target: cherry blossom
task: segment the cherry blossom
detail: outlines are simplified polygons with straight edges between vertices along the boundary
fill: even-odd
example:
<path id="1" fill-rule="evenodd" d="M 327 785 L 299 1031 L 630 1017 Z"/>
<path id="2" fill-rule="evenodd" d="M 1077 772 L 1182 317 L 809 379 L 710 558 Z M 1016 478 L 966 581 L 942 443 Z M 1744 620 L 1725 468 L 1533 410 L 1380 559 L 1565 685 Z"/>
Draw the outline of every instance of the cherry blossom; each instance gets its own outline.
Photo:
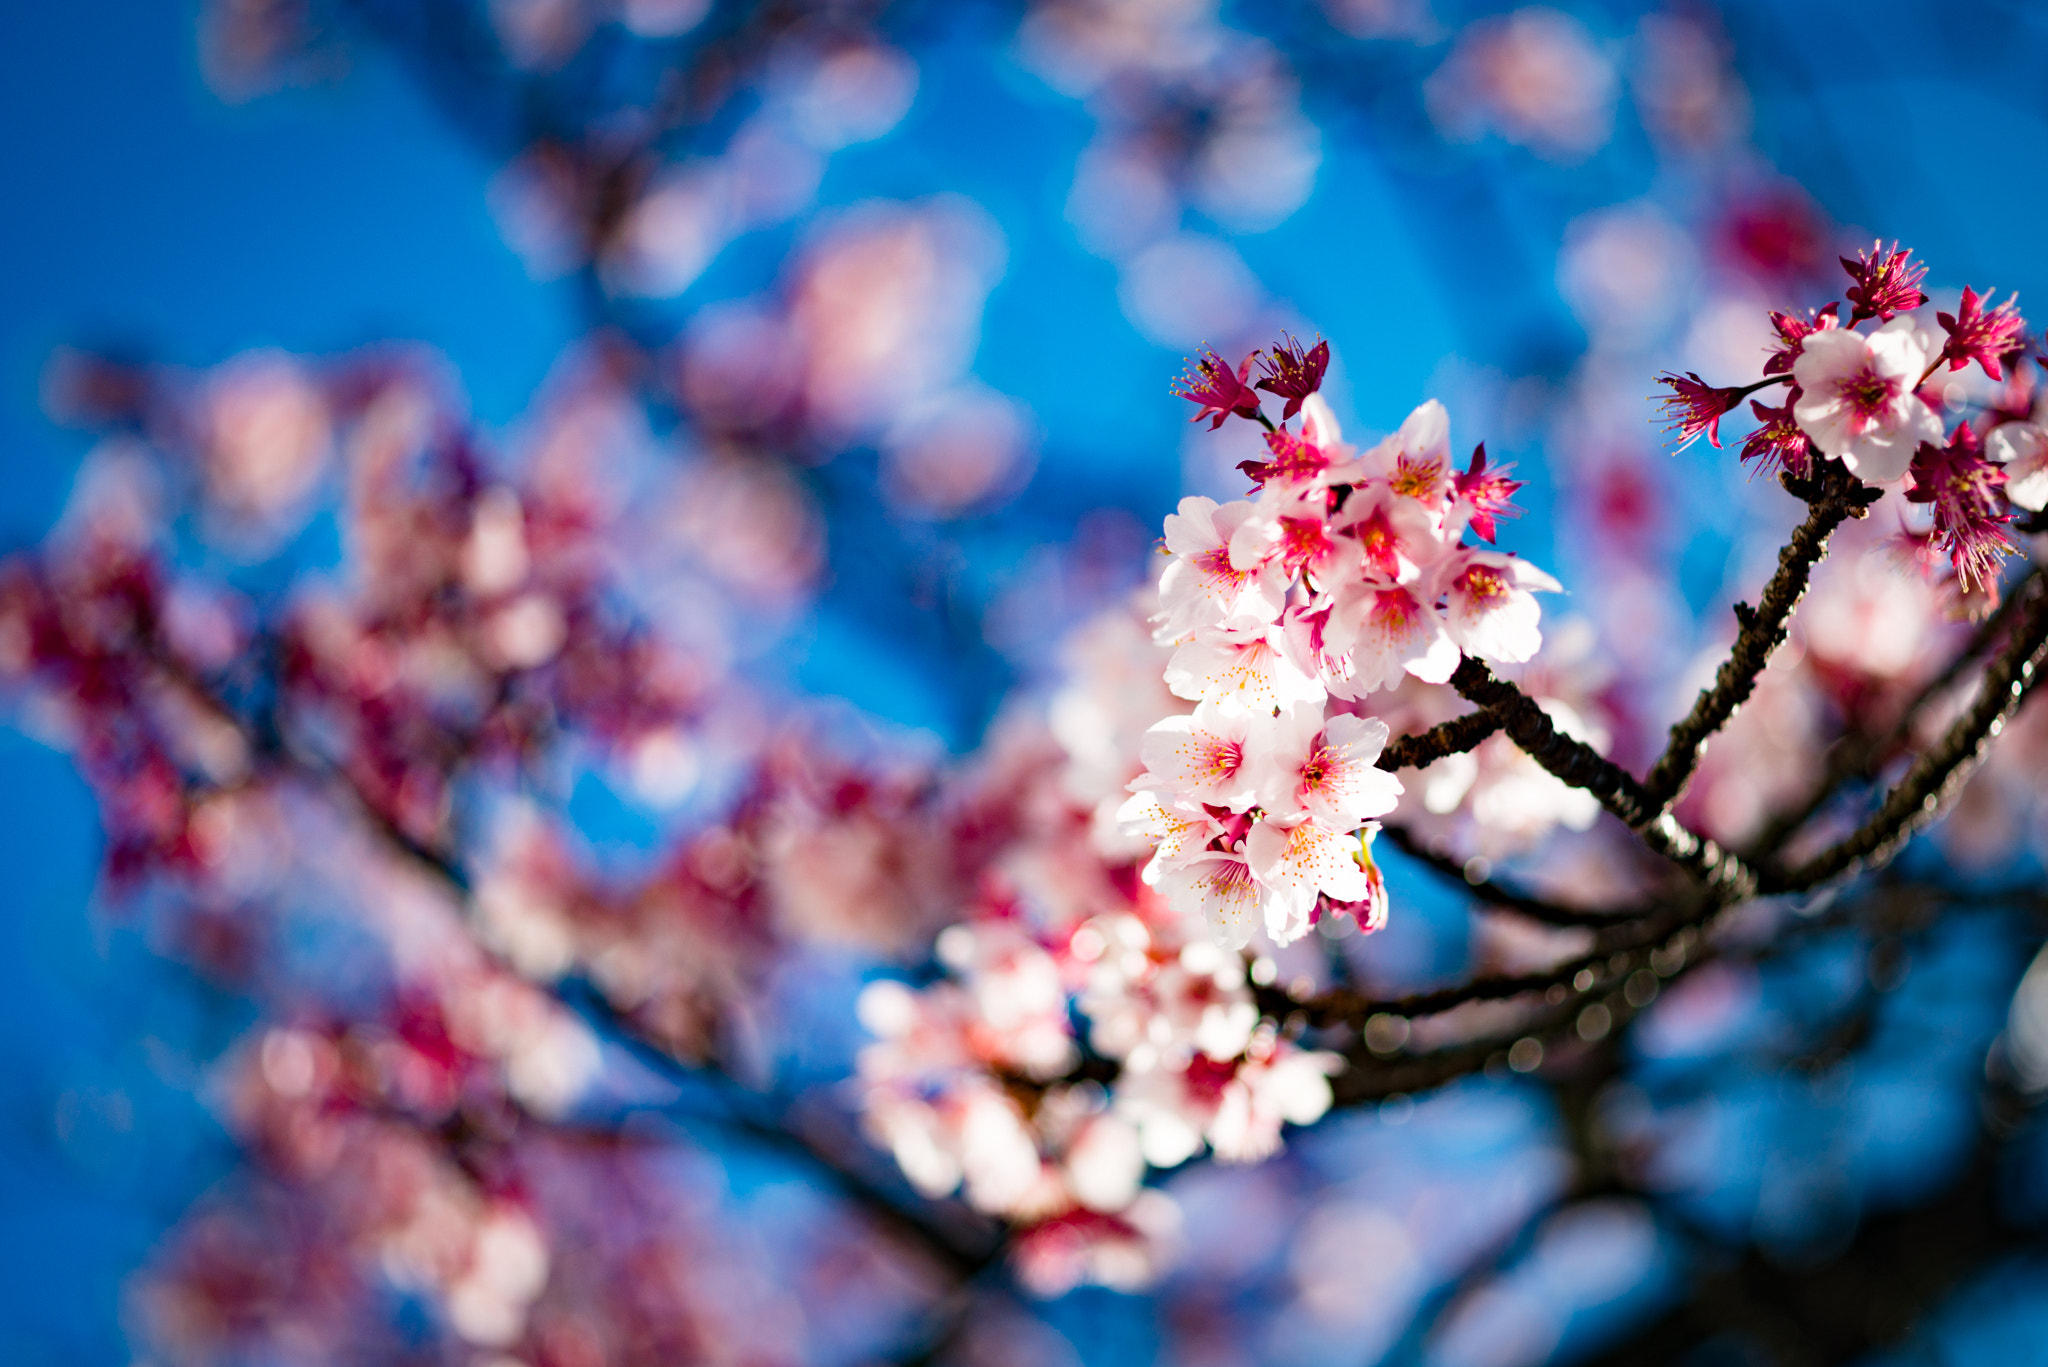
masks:
<path id="1" fill-rule="evenodd" d="M 1390 734 L 1384 720 L 1339 713 L 1324 719 L 1319 710 L 1297 709 L 1282 713 L 1275 721 L 1276 732 L 1257 791 L 1258 804 L 1285 821 L 1305 815 L 1332 833 L 1347 833 L 1392 810 L 1402 790 L 1399 780 L 1374 765 Z"/>
<path id="2" fill-rule="evenodd" d="M 1211 418 L 1211 430 L 1218 428 L 1231 415 L 1248 416 L 1258 410 L 1257 394 L 1246 383 L 1254 357 L 1249 355 L 1234 370 L 1212 351 L 1199 355 L 1173 389 L 1174 394 L 1196 404 L 1199 410 L 1190 421 Z"/>
<path id="3" fill-rule="evenodd" d="M 1206 628 L 1176 649 L 1164 676 L 1171 692 L 1188 699 L 1268 711 L 1299 702 L 1320 705 L 1325 695 L 1325 686 L 1295 662 L 1285 647 L 1282 630 L 1278 626 Z"/>
<path id="4" fill-rule="evenodd" d="M 1466 470 L 1453 475 L 1453 504 L 1445 535 L 1455 535 L 1458 528 L 1468 526 L 1473 533 L 1491 545 L 1496 538 L 1496 519 L 1520 515 L 1509 501 L 1523 483 L 1508 477 L 1507 472 L 1513 466 L 1500 466 L 1489 470 L 1483 441 L 1476 447 Z"/>
<path id="5" fill-rule="evenodd" d="M 2019 314 L 2014 296 L 1987 312 L 1983 307 L 1991 295 L 1979 296 L 1967 285 L 1963 290 L 1957 314 L 1937 313 L 1937 319 L 1949 337 L 1940 354 L 1954 370 L 1961 370 L 1974 359 L 1993 381 L 2004 379 L 2003 362 L 2026 348 L 2025 323 Z"/>
<path id="6" fill-rule="evenodd" d="M 1377 585 L 1369 583 L 1346 586 L 1339 599 L 1327 634 L 1335 649 L 1349 657 L 1352 671 L 1347 679 L 1333 682 L 1332 693 L 1354 700 L 1397 685 L 1405 673 L 1431 683 L 1446 683 L 1458 662 L 1460 650 L 1449 634 L 1443 617 L 1426 593 L 1406 585 Z"/>
<path id="7" fill-rule="evenodd" d="M 1914 392 L 1933 360 L 1912 318 L 1894 318 L 1875 333 L 1863 334 L 1845 328 L 1818 332 L 1806 337 L 1791 372 L 1801 392 L 1792 409 L 1799 426 L 1822 452 L 1837 458 L 1867 482 L 1884 483 L 1902 478 L 1920 442 L 1939 442 L 1943 435 L 1941 420 Z"/>
<path id="8" fill-rule="evenodd" d="M 1916 572 L 1934 576 L 1946 562 L 1957 601 L 1971 611 L 1986 610 L 1997 595 L 1996 570 L 2011 548 L 2004 529 L 2012 507 L 2033 511 L 2048 505 L 2048 425 L 2032 369 L 2008 373 L 2030 346 L 2015 299 L 1990 307 L 1990 297 L 1965 286 L 1955 313 L 1930 311 L 1922 283 L 1927 271 L 1906 249 L 1880 244 L 1841 264 L 1850 276 L 1848 321 L 1834 302 L 1803 318 L 1776 310 L 1768 315 L 1776 337 L 1756 382 L 1718 387 L 1694 374 L 1667 376 L 1666 413 L 1682 436 L 1717 435 L 1717 424 L 1741 399 L 1773 385 L 1789 385 L 1780 405 L 1750 401 L 1758 424 L 1744 439 L 1740 458 L 1760 473 L 1781 475 L 1796 492 L 1837 463 L 1867 486 L 1902 484 L 1906 504 L 1926 507 L 1933 523 L 1917 518 L 1899 529 L 1896 545 Z M 1951 381 L 1920 391 L 1943 369 L 1960 372 L 1974 360 L 1997 389 Z"/>
<path id="9" fill-rule="evenodd" d="M 1271 562 L 1241 569 L 1233 564 L 1230 548 L 1234 535 L 1256 511 L 1251 503 L 1240 501 L 1218 506 L 1213 500 L 1192 496 L 1182 500 L 1178 512 L 1165 519 L 1165 546 L 1171 558 L 1162 576 L 1157 634 L 1162 643 L 1184 639 L 1199 629 L 1241 618 L 1254 622 L 1271 622 L 1279 617 L 1284 606 L 1287 578 L 1283 564 Z"/>
<path id="10" fill-rule="evenodd" d="M 1789 373 L 1802 351 L 1804 339 L 1815 332 L 1830 330 L 1839 326 L 1839 305 L 1830 304 L 1813 315 L 1811 323 L 1783 312 L 1771 311 L 1769 318 L 1778 340 L 1763 368 L 1764 375 Z"/>
<path id="11" fill-rule="evenodd" d="M 1252 733 L 1271 725 L 1270 714 L 1224 707 L 1204 700 L 1191 715 L 1166 717 L 1147 731 L 1139 752 L 1147 771 L 1131 784 L 1136 791 L 1170 791 L 1203 804 L 1243 811 L 1256 803 L 1255 775 L 1246 764 L 1261 748 Z"/>
<path id="12" fill-rule="evenodd" d="M 1199 703 L 1193 714 L 1168 717 L 1147 733 L 1133 797 L 1119 812 L 1124 832 L 1156 842 L 1144 876 L 1184 918 L 1210 925 L 1220 945 L 1242 948 L 1260 929 L 1281 946 L 1303 935 L 1329 909 L 1345 910 L 1371 929 L 1385 921 L 1386 887 L 1368 851 L 1375 818 L 1393 809 L 1402 786 L 1374 764 L 1390 735 L 1384 722 L 1361 711 L 1329 710 L 1328 698 L 1360 703 L 1411 678 L 1444 685 L 1466 654 L 1507 663 L 1527 661 L 1540 646 L 1540 611 L 1531 591 L 1558 589 L 1556 581 L 1515 557 L 1460 544 L 1467 527 L 1490 540 L 1518 483 L 1487 467 L 1482 445 L 1462 474 L 1451 460 L 1448 412 L 1433 399 L 1412 410 L 1395 432 L 1360 454 L 1343 445 L 1338 421 L 1317 388 L 1328 353 L 1291 344 L 1276 351 L 1267 387 L 1290 399 L 1278 425 L 1260 415 L 1274 459 L 1243 466 L 1261 484 L 1256 502 L 1224 505 L 1188 498 L 1169 519 L 1156 639 L 1175 648 L 1161 674 L 1173 695 Z"/>
<path id="13" fill-rule="evenodd" d="M 1738 407 L 1744 395 L 1740 389 L 1710 386 L 1692 371 L 1684 375 L 1666 374 L 1657 378 L 1672 391 L 1660 400 L 1671 435 L 1680 451 L 1705 434 L 1711 446 L 1720 447 L 1719 424 L 1721 418 Z"/>
<path id="14" fill-rule="evenodd" d="M 1520 663 L 1533 658 L 1541 644 L 1540 609 L 1530 590 L 1560 591 L 1562 587 L 1554 578 L 1515 556 L 1495 552 L 1467 549 L 1450 558 L 1440 572 L 1445 585 L 1445 631 L 1462 651 L 1493 661 Z"/>
<path id="15" fill-rule="evenodd" d="M 1927 296 L 1919 287 L 1927 269 L 1925 265 L 1911 260 L 1911 251 L 1894 246 L 1888 249 L 1880 242 L 1859 254 L 1857 261 L 1841 258 L 1841 264 L 1855 282 L 1846 292 L 1847 299 L 1856 308 L 1849 322 L 1850 327 L 1868 318 L 1877 318 L 1889 324 L 1896 313 L 1917 308 L 1927 302 Z"/>
<path id="16" fill-rule="evenodd" d="M 1924 443 L 1912 462 L 1909 501 L 1933 506 L 1937 547 L 1949 554 L 1960 582 L 1969 587 L 1988 584 L 2001 557 L 2014 553 L 2001 528 L 2011 517 L 1998 511 L 2000 491 L 2008 479 L 2005 470 L 1983 459 L 1979 443 L 1968 422 L 1960 424 L 1953 439 L 1942 447 Z"/>
<path id="17" fill-rule="evenodd" d="M 2003 424 L 1992 429 L 1985 441 L 1985 456 L 2002 467 L 2005 475 L 2004 494 L 2014 506 L 2037 512 L 2048 506 L 2048 428 L 2036 421 L 2021 421 Z"/>
<path id="18" fill-rule="evenodd" d="M 1811 472 L 1812 444 L 1794 416 L 1794 407 L 1799 391 L 1795 388 L 1784 405 L 1773 408 L 1753 400 L 1750 405 L 1760 425 L 1745 439 L 1740 458 L 1745 464 L 1755 459 L 1757 472 L 1768 475 L 1781 470 L 1796 477 L 1805 477 Z"/>

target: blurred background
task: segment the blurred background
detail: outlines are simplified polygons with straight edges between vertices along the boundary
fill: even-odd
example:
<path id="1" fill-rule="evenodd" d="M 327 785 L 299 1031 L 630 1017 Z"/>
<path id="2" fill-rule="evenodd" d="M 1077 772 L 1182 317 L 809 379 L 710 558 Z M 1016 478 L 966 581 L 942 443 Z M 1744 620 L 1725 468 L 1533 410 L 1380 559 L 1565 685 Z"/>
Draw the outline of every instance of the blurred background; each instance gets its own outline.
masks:
<path id="1" fill-rule="evenodd" d="M 1384 434 L 1426 396 L 1528 484 L 1500 542 L 1554 571 L 1571 592 L 1546 609 L 1618 758 L 1640 764 L 1796 519 L 1792 500 L 1707 444 L 1666 452 L 1646 396 L 1661 369 L 1753 378 L 1773 309 L 1810 308 L 1840 294 L 1836 254 L 1896 237 L 1927 261 L 1937 302 L 1970 285 L 2047 299 L 2048 14 L 2015 2 L 1468 5 L 1451 0 L 772 0 L 213 0 L 201 5 L 79 0 L 0 13 L 8 211 L 0 217 L 0 536 L 11 551 L 133 516 L 178 573 L 226 587 L 190 612 L 193 639 L 224 631 L 222 669 L 261 637 L 235 628 L 425 534 L 365 528 L 366 493 L 338 459 L 401 385 L 486 468 L 521 468 L 569 527 L 602 528 L 604 569 L 685 661 L 688 734 L 622 721 L 623 757 L 576 749 L 534 782 L 588 866 L 625 881 L 737 811 L 791 723 L 878 778 L 975 764 L 997 720 L 1061 687 L 1073 631 L 1144 583 L 1161 518 L 1184 493 L 1236 496 L 1246 437 L 1193 426 L 1166 386 L 1200 344 L 1234 358 L 1287 332 L 1332 341 L 1331 401 L 1352 436 Z M 1333 1114 L 1260 1166 L 1191 1165 L 1170 1179 L 1191 1250 L 1146 1291 L 988 1286 L 979 1331 L 928 1344 L 916 1316 L 947 1293 L 929 1267 L 881 1268 L 816 1172 L 682 1127 L 627 1177 L 576 1176 L 593 1220 L 689 1227 L 694 1332 L 641 1359 L 555 1343 L 543 1360 L 1135 1362 L 2022 1362 L 2040 1358 L 2048 1308 L 2048 1150 L 2008 1039 L 2040 940 L 2036 739 L 1907 868 L 1972 914 L 1905 916 L 1878 935 L 1827 926 L 1688 978 L 1590 1076 L 1473 1078 L 1433 1096 Z M 253 1048 L 272 1084 L 299 1065 L 263 1021 L 348 1018 L 374 975 L 325 923 L 202 943 L 149 885 L 70 724 L 28 699 L 0 735 L 0 847 L 9 871 L 0 1024 L 0 1359 L 11 1363 L 521 1361 L 492 1334 L 446 1336 L 398 1271 L 372 1301 L 279 1328 L 247 1285 L 273 1236 L 315 1263 L 327 1236 L 249 1176 L 269 1144 L 236 1090 Z M 1925 676 L 1947 623 L 1934 602 L 1843 588 L 1802 644 L 1837 710 L 1728 750 L 1735 777 L 1694 796 L 1711 828 L 1751 831 L 1778 797 L 1761 771 L 1814 760 L 1840 714 Z M 777 951 L 757 1032 L 779 1087 L 832 1087 L 852 1069 L 854 991 L 924 956 L 943 905 L 878 935 Z M 1385 983 L 1439 982 L 1509 953 L 1470 930 L 1461 902 L 1389 853 L 1397 926 L 1374 941 Z M 632 1111 L 659 1073 L 601 1030 L 548 1064 Z M 514 663 L 583 629 L 505 609 L 490 639 Z M 800 1327 L 775 1340 L 736 1322 L 789 1308 L 760 1292 L 801 1254 Z M 628 632 L 594 639 L 593 660 L 638 649 Z M 652 706 L 630 674 L 614 710 Z"/>

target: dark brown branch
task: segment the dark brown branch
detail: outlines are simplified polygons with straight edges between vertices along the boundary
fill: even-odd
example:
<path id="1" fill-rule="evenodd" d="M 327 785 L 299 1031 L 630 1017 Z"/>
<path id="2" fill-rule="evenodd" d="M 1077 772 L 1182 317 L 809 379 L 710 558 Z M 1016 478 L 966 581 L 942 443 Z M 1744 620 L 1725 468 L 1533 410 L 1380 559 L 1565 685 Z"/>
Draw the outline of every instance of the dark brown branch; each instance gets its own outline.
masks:
<path id="1" fill-rule="evenodd" d="M 1753 896 L 1758 885 L 1756 873 L 1740 858 L 1687 828 L 1662 809 L 1634 776 L 1584 743 L 1559 731 L 1540 706 L 1513 684 L 1496 678 L 1482 662 L 1467 656 L 1450 680 L 1462 696 L 1499 715 L 1510 737 L 1542 767 L 1572 787 L 1587 791 L 1642 838 L 1646 845 L 1692 875 L 1718 902 L 1733 903 Z"/>
<path id="2" fill-rule="evenodd" d="M 1447 880 L 1467 888 L 1473 898 L 1488 908 L 1506 910 L 1549 925 L 1572 927 L 1605 927 L 1641 914 L 1641 909 L 1578 908 L 1555 903 L 1517 890 L 1485 877 L 1474 878 L 1461 862 L 1432 850 L 1403 827 L 1385 826 L 1380 834 L 1405 855 L 1442 875 Z"/>
<path id="3" fill-rule="evenodd" d="M 1834 461 L 1826 461 L 1810 482 L 1786 479 L 1786 487 L 1810 501 L 1809 515 L 1781 551 L 1779 565 L 1755 609 L 1736 605 L 1740 628 L 1733 648 L 1718 670 L 1713 685 L 1701 692 L 1690 713 L 1672 726 L 1665 751 L 1651 768 L 1642 785 L 1653 812 L 1662 813 L 1678 798 L 1693 775 L 1707 741 L 1723 727 L 1750 694 L 1773 653 L 1787 638 L 1791 613 L 1805 593 L 1813 569 L 1825 555 L 1830 535 L 1845 519 L 1863 516 L 1881 492 L 1864 485 Z"/>
<path id="4" fill-rule="evenodd" d="M 1975 700 L 1936 745 L 1922 754 L 1898 785 L 1888 794 L 1877 813 L 1852 835 L 1789 872 L 1769 875 L 1762 886 L 1768 891 L 1800 891 L 1888 862 L 1915 833 L 1936 818 L 1955 797 L 1980 760 L 1987 744 L 2022 705 L 2048 652 L 2048 586 L 2034 579 L 2007 641 L 1983 676 Z"/>
<path id="5" fill-rule="evenodd" d="M 1662 907 L 1661 914 L 1618 924 L 1596 934 L 1592 950 L 1536 973 L 1470 979 L 1450 987 L 1395 998 L 1373 999 L 1348 988 L 1338 988 L 1304 1001 L 1261 998 L 1261 1005 L 1277 1016 L 1299 1011 L 1311 1025 L 1321 1027 L 1341 1025 L 1361 1028 L 1375 1016 L 1385 1015 L 1408 1020 L 1445 1013 L 1472 1002 L 1505 1000 L 1542 993 L 1550 1006 L 1565 1005 L 1617 990 L 1628 975 L 1656 960 L 1662 977 L 1677 973 L 1689 960 L 1701 930 L 1725 908 L 1711 899 L 1695 899 Z"/>
<path id="6" fill-rule="evenodd" d="M 1494 713 L 1481 709 L 1444 722 L 1424 732 L 1394 739 L 1386 748 L 1376 762 L 1377 767 L 1390 772 L 1405 768 L 1421 768 L 1452 755 L 1470 752 L 1499 729 L 1502 723 Z"/>
<path id="7" fill-rule="evenodd" d="M 1870 778 L 1877 766 L 1905 740 L 1923 708 L 1954 685 L 1968 668 L 1996 644 L 2028 597 L 2039 570 L 2031 567 L 1995 611 L 1979 625 L 1967 643 L 1941 671 L 1917 690 L 1891 725 L 1879 733 L 1846 736 L 1829 751 L 1824 776 L 1804 801 L 1772 818 L 1752 844 L 1755 852 L 1779 850 L 1787 838 L 1805 826 L 1849 781 Z"/>

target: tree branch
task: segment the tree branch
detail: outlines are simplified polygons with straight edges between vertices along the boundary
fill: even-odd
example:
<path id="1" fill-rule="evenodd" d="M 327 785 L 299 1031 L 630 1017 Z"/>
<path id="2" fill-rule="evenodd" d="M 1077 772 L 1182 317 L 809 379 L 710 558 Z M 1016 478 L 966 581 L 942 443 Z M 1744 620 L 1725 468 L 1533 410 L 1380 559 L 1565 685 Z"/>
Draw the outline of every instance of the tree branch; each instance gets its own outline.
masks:
<path id="1" fill-rule="evenodd" d="M 1862 484 L 1836 461 L 1827 459 L 1809 482 L 1785 478 L 1785 487 L 1810 501 L 1809 515 L 1781 551 L 1779 565 L 1755 609 L 1736 605 L 1740 629 L 1731 652 L 1721 665 L 1712 686 L 1702 691 L 1689 714 L 1672 726 L 1666 748 L 1643 781 L 1644 796 L 1656 813 L 1666 811 L 1682 792 L 1695 771 L 1707 740 L 1721 729 L 1750 694 L 1773 653 L 1786 639 L 1792 612 L 1806 591 L 1813 568 L 1824 558 L 1831 533 L 1846 519 L 1863 517 L 1881 492 Z"/>
<path id="2" fill-rule="evenodd" d="M 1451 755 L 1470 752 L 1499 729 L 1502 724 L 1498 716 L 1484 708 L 1441 723 L 1424 732 L 1398 738 L 1390 742 L 1376 762 L 1376 767 L 1390 772 L 1405 768 L 1422 768 Z"/>
<path id="3" fill-rule="evenodd" d="M 1687 872 L 1720 903 L 1734 903 L 1754 895 L 1758 885 L 1757 874 L 1745 861 L 1678 823 L 1630 773 L 1581 742 L 1557 730 L 1549 715 L 1514 684 L 1498 679 L 1481 661 L 1467 656 L 1450 679 L 1461 695 L 1500 716 L 1510 737 L 1541 766 L 1567 784 L 1591 793 L 1653 849 Z"/>
<path id="4" fill-rule="evenodd" d="M 1486 878 L 1474 878 L 1459 861 L 1431 850 L 1404 827 L 1387 826 L 1379 833 L 1405 855 L 1441 875 L 1446 881 L 1461 886 L 1488 909 L 1505 910 L 1553 926 L 1603 928 L 1642 914 L 1642 909 L 1607 909 L 1571 907 L 1543 899 Z"/>
<path id="5" fill-rule="evenodd" d="M 1824 776 L 1805 800 L 1772 818 L 1754 842 L 1755 857 L 1781 848 L 1785 840 L 1804 826 L 1850 780 L 1870 777 L 1872 770 L 1906 738 L 1921 711 L 1956 682 L 1964 671 L 1996 643 L 2028 599 L 2030 587 L 2040 574 L 2038 568 L 2031 567 L 1995 611 L 1980 624 L 1967 643 L 1942 670 L 1917 690 L 1892 724 L 1879 734 L 1845 737 L 1829 751 Z"/>
<path id="6" fill-rule="evenodd" d="M 2019 610 L 2009 639 L 1983 675 L 1975 700 L 1935 746 L 1923 753 L 1870 819 L 1852 835 L 1787 873 L 1768 868 L 1760 887 L 1769 892 L 1802 891 L 1889 861 L 1912 835 L 1935 819 L 1951 802 L 1980 761 L 1985 747 L 2026 700 L 2048 651 L 2048 587 L 2038 578 L 2031 581 L 2027 604 Z"/>

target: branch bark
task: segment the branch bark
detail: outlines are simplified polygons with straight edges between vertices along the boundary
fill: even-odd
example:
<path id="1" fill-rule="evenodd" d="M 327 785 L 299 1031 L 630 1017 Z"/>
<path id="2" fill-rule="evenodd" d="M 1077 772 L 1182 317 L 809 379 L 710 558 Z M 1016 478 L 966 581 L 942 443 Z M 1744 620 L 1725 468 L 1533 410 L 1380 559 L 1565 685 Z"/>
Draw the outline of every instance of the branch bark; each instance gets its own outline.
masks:
<path id="1" fill-rule="evenodd" d="M 1461 695 L 1498 715 L 1511 738 L 1542 767 L 1569 785 L 1589 792 L 1656 851 L 1690 874 L 1716 900 L 1725 904 L 1749 899 L 1758 889 L 1758 874 L 1745 861 L 1687 828 L 1670 815 L 1631 774 L 1584 743 L 1559 731 L 1541 707 L 1512 683 L 1498 679 L 1478 660 L 1467 656 L 1450 681 Z"/>
<path id="2" fill-rule="evenodd" d="M 1791 614 L 1807 589 L 1813 568 L 1825 557 L 1829 536 L 1845 519 L 1863 517 L 1882 491 L 1865 486 L 1836 461 L 1828 460 L 1809 481 L 1785 480 L 1788 489 L 1809 499 L 1809 515 L 1781 551 L 1779 565 L 1754 610 L 1741 603 L 1735 609 L 1741 627 L 1733 648 L 1718 670 L 1713 685 L 1702 691 L 1690 712 L 1671 727 L 1667 747 L 1643 781 L 1644 796 L 1658 814 L 1666 810 L 1680 795 L 1696 770 L 1707 741 L 1722 728 L 1753 691 L 1757 679 L 1788 634 Z"/>
<path id="3" fill-rule="evenodd" d="M 1584 908 L 1572 907 L 1540 898 L 1487 878 L 1473 878 L 1458 861 L 1432 851 L 1404 827 L 1385 826 L 1380 834 L 1405 855 L 1441 875 L 1445 880 L 1467 889 L 1475 900 L 1489 908 L 1509 911 L 1543 923 L 1556 926 L 1604 928 L 1643 914 L 1643 908 Z"/>
<path id="4" fill-rule="evenodd" d="M 1768 869 L 1760 887 L 1767 892 L 1804 891 L 1870 867 L 1882 867 L 1918 831 L 1934 820 L 1953 800 L 1981 760 L 1986 746 L 2023 704 L 2037 680 L 2040 667 L 2048 661 L 2048 586 L 2037 578 L 2031 582 L 2026 605 L 2019 610 L 2010 637 L 1986 671 L 1971 705 L 1934 747 L 1923 753 L 1870 819 L 1851 836 L 1787 872 Z"/>
<path id="5" fill-rule="evenodd" d="M 1376 767 L 1390 772 L 1405 768 L 1423 768 L 1443 758 L 1473 750 L 1501 728 L 1501 718 L 1489 711 L 1481 709 L 1442 723 L 1424 732 L 1398 738 L 1390 742 L 1376 762 Z"/>

